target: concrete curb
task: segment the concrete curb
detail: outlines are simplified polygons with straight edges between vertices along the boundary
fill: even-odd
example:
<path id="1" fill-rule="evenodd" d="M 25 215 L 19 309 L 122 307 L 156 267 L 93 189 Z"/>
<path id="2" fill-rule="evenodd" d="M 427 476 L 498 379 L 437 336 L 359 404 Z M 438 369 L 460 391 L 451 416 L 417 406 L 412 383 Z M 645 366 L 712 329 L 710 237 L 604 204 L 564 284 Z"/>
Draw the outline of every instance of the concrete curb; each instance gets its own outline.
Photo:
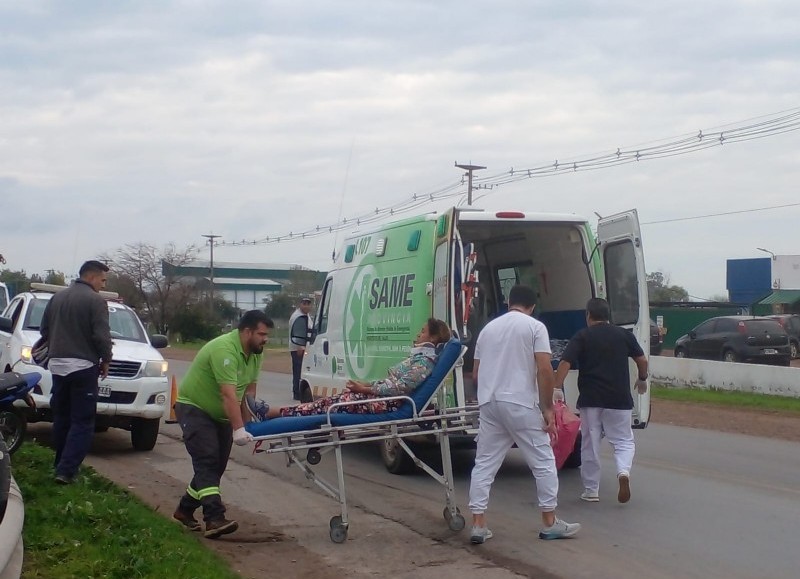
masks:
<path id="1" fill-rule="evenodd" d="M 24 504 L 22 495 L 15 481 L 12 476 L 6 512 L 0 524 L 0 579 L 19 579 L 21 575 L 23 558 L 23 543 L 22 534 L 24 519 Z"/>

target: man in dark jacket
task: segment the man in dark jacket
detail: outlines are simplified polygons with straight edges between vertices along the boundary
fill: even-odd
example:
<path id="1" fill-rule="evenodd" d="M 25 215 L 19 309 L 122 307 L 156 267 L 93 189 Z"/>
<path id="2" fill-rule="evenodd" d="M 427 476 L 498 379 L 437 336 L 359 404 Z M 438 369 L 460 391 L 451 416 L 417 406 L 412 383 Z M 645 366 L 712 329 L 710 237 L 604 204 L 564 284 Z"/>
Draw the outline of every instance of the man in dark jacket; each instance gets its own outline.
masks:
<path id="1" fill-rule="evenodd" d="M 68 288 L 55 294 L 49 301 L 42 318 L 40 332 L 48 347 L 48 367 L 52 375 L 52 384 L 50 405 L 53 415 L 53 437 L 56 449 L 55 462 L 55 481 L 60 484 L 71 484 L 91 445 L 94 431 L 98 391 L 98 378 L 106 378 L 112 355 L 112 346 L 107 302 L 98 292 L 105 287 L 109 267 L 101 262 L 92 260 L 83 264 L 79 271 L 79 278 Z"/>
<path id="2" fill-rule="evenodd" d="M 618 502 L 625 503 L 631 499 L 630 474 L 635 451 L 634 438 L 631 425 L 633 402 L 630 380 L 628 359 L 632 358 L 638 370 L 638 377 L 635 386 L 639 394 L 646 394 L 649 362 L 633 333 L 610 323 L 610 309 L 607 300 L 592 297 L 586 305 L 587 327 L 576 333 L 562 355 L 556 374 L 556 388 L 561 388 L 571 367 L 578 366 L 578 396 L 577 404 L 581 419 L 581 476 L 584 487 L 581 499 L 588 502 L 598 502 L 601 471 L 600 458 L 600 445 L 603 435 L 612 446 L 618 481 Z"/>

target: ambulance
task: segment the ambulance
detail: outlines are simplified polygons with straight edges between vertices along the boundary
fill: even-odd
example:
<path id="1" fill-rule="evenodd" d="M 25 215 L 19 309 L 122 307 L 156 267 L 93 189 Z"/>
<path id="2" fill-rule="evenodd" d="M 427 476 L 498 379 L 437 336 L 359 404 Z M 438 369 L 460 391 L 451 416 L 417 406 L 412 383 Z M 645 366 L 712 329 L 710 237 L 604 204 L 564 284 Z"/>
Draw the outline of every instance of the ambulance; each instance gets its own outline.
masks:
<path id="1" fill-rule="evenodd" d="M 632 210 L 599 219 L 595 235 L 588 220 L 576 215 L 452 208 L 443 212 L 424 214 L 353 233 L 344 242 L 325 281 L 304 359 L 301 379 L 310 386 L 316 397 L 342 392 L 348 379 L 375 380 L 385 377 L 387 368 L 406 357 L 414 337 L 430 316 L 444 320 L 469 349 L 447 385 L 447 406 L 462 406 L 477 402 L 471 374 L 476 337 L 490 320 L 506 313 L 509 289 L 517 283 L 532 286 L 538 298 L 533 315 L 548 327 L 555 366 L 567 341 L 585 325 L 585 303 L 594 296 L 609 300 L 612 322 L 633 332 L 645 352 L 649 352 L 649 311 L 644 258 L 637 212 Z M 387 469 L 397 473 L 410 467 L 406 453 L 389 443 L 381 450 Z M 633 427 L 645 428 L 650 412 L 649 392 L 641 396 L 634 391 Z M 577 371 L 572 370 L 564 386 L 567 401 L 573 409 L 577 398 Z M 631 384 L 636 382 L 636 366 L 630 361 Z"/>

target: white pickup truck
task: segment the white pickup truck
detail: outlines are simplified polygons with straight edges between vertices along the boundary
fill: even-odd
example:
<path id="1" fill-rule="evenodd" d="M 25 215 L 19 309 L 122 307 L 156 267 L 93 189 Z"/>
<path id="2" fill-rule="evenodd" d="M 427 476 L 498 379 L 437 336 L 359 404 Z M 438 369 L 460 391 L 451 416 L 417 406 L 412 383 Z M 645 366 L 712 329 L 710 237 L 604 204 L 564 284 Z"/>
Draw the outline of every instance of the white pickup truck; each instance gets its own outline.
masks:
<path id="1" fill-rule="evenodd" d="M 107 299 L 113 348 L 108 377 L 99 382 L 96 424 L 96 431 L 101 432 L 113 427 L 130 430 L 133 449 L 144 451 L 152 450 L 156 443 L 160 422 L 169 399 L 168 365 L 156 348 L 167 347 L 167 337 L 160 335 L 148 336 L 143 325 L 133 309 L 123 304 L 114 292 L 100 292 Z M 53 422 L 50 407 L 50 395 L 52 380 L 50 372 L 35 365 L 31 357 L 31 347 L 39 337 L 39 327 L 44 310 L 50 298 L 65 287 L 46 284 L 31 284 L 31 291 L 15 295 L 0 316 L 0 371 L 42 372 L 43 378 L 32 393 L 37 409 L 29 413 L 28 420 L 32 422 L 44 421 Z"/>

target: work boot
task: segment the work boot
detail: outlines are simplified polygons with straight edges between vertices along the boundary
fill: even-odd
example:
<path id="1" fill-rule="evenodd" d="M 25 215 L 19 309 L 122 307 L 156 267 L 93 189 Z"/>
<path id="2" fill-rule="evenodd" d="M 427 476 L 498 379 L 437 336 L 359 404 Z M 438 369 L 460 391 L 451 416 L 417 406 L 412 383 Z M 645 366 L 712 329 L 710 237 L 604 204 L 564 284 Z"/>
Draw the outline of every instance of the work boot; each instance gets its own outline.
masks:
<path id="1" fill-rule="evenodd" d="M 303 381 L 300 386 L 300 402 L 305 403 L 314 402 L 314 397 L 311 388 L 309 384 Z"/>
<path id="2" fill-rule="evenodd" d="M 193 514 L 184 512 L 178 509 L 172 515 L 173 519 L 180 523 L 189 530 L 195 532 L 201 532 L 201 526 L 199 522 L 194 518 Z"/>
<path id="3" fill-rule="evenodd" d="M 222 518 L 205 522 L 205 526 L 204 537 L 211 539 L 216 539 L 223 535 L 235 532 L 238 528 L 238 524 L 236 521 L 228 520 L 223 517 Z"/>

